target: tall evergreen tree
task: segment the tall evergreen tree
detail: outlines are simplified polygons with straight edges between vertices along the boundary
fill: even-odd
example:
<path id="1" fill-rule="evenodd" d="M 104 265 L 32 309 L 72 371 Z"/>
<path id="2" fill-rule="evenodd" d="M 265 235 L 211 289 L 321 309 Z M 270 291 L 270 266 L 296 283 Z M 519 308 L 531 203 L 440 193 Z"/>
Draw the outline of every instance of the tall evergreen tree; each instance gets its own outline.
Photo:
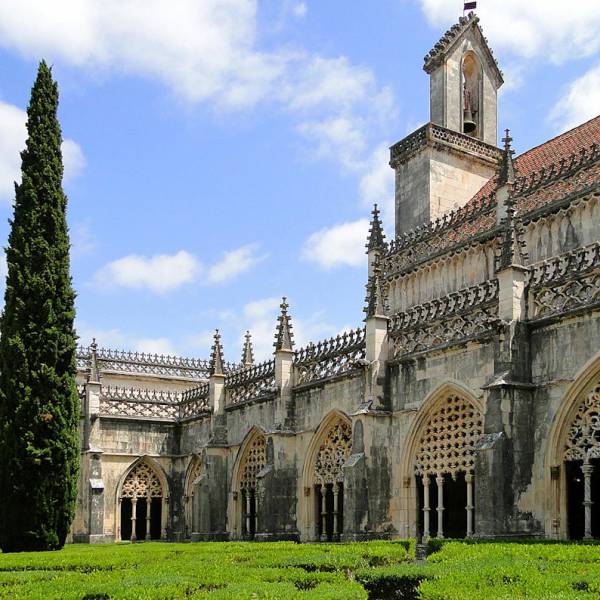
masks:
<path id="1" fill-rule="evenodd" d="M 7 254 L 8 271 L 4 310 L 0 322 L 0 545 L 3 551 L 58 549 L 63 546 L 74 516 L 79 465 L 79 404 L 76 383 L 76 338 L 74 330 L 75 298 L 70 275 L 69 240 L 66 218 L 67 199 L 62 189 L 61 129 L 57 118 L 58 90 L 49 67 L 42 60 L 32 91 L 28 111 L 26 148 L 22 153 L 22 182 L 15 185 L 16 197 Z"/>

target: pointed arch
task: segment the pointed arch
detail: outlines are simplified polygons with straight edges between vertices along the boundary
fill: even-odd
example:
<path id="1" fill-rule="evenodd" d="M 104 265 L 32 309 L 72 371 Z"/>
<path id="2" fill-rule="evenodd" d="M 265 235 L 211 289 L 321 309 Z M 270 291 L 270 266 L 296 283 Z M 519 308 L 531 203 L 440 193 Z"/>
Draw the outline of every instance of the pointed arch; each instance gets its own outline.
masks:
<path id="1" fill-rule="evenodd" d="M 147 454 L 136 459 L 126 468 L 119 481 L 116 491 L 116 539 L 135 541 L 139 539 L 166 539 L 167 509 L 167 504 L 169 493 L 168 481 L 165 473 L 159 463 Z"/>
<path id="2" fill-rule="evenodd" d="M 578 537 L 569 521 L 569 516 L 574 520 L 573 509 L 574 503 L 581 504 L 581 534 L 586 538 L 592 537 L 592 525 L 597 532 L 598 523 L 592 523 L 592 508 L 596 491 L 592 489 L 591 481 L 593 474 L 595 480 L 600 466 L 600 412 L 600 353 L 598 353 L 581 368 L 568 388 L 554 417 L 547 441 L 544 456 L 544 473 L 546 508 L 545 532 L 552 537 Z M 569 502 L 570 480 L 578 481 L 582 486 L 581 498 Z M 594 515 L 594 521 L 598 521 L 598 516 Z M 600 499 L 595 498 L 596 504 Z"/>
<path id="3" fill-rule="evenodd" d="M 426 538 L 430 532 L 430 515 L 432 503 L 435 503 L 437 520 L 433 528 L 440 537 L 444 529 L 442 518 L 448 520 L 452 511 L 461 509 L 456 502 L 452 502 L 444 514 L 444 486 L 447 490 L 447 499 L 454 501 L 458 495 L 465 495 L 464 530 L 457 532 L 468 537 L 473 533 L 473 486 L 474 448 L 483 433 L 484 406 L 471 390 L 456 381 L 446 381 L 429 393 L 418 410 L 406 439 L 400 463 L 400 480 L 404 482 L 402 496 L 403 518 L 405 530 L 409 535 L 417 535 L 419 527 Z M 437 498 L 431 496 L 435 488 Z"/>
<path id="4" fill-rule="evenodd" d="M 343 466 L 351 453 L 352 441 L 352 423 L 348 415 L 338 410 L 332 410 L 322 420 L 312 437 L 304 460 L 302 479 L 303 492 L 300 496 L 303 502 L 302 512 L 304 516 L 305 534 L 306 539 L 338 539 L 343 527 Z"/>
<path id="5" fill-rule="evenodd" d="M 187 467 L 184 482 L 184 506 L 185 528 L 185 538 L 189 538 L 192 532 L 194 483 L 200 475 L 202 468 L 202 459 L 200 455 L 194 453 L 191 457 Z"/>
<path id="6" fill-rule="evenodd" d="M 253 426 L 248 432 L 239 448 L 232 472 L 231 487 L 232 494 L 231 513 L 232 532 L 239 537 L 253 537 L 257 529 L 257 502 L 258 498 L 256 493 L 257 477 L 260 472 L 266 465 L 267 456 L 266 452 L 267 438 L 265 432 L 259 427 Z"/>

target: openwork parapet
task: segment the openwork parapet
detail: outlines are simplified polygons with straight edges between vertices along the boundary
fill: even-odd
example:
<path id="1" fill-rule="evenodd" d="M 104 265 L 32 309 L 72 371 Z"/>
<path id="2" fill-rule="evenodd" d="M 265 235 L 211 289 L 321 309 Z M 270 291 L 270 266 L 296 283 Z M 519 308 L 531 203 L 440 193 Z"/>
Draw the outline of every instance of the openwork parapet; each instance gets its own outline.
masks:
<path id="1" fill-rule="evenodd" d="M 365 358 L 365 332 L 364 328 L 359 328 L 315 344 L 311 344 L 295 352 L 294 359 L 294 365 L 296 373 L 296 386 L 344 374 L 361 368 L 360 360 Z"/>
<path id="2" fill-rule="evenodd" d="M 100 398 L 100 415 L 105 416 L 111 416 L 141 418 L 157 418 L 177 421 L 183 418 L 190 418 L 209 413 L 208 396 L 208 383 L 192 390 L 181 392 L 120 387 L 116 386 L 102 386 Z"/>
<path id="3" fill-rule="evenodd" d="M 233 372 L 226 377 L 225 382 L 227 393 L 228 405 L 234 405 L 251 400 L 261 399 L 265 397 L 270 397 L 276 392 L 275 379 L 275 360 L 269 360 L 246 369 Z"/>
<path id="4" fill-rule="evenodd" d="M 491 331 L 499 321 L 498 314 L 498 280 L 492 280 L 464 289 L 427 303 L 415 306 L 406 311 L 391 316 L 390 338 L 392 342 L 393 356 L 397 358 L 405 355 L 428 350 L 451 343 L 459 343 Z"/>
<path id="5" fill-rule="evenodd" d="M 592 244 L 541 262 L 532 266 L 529 277 L 529 307 L 531 319 L 538 319 L 556 315 L 564 312 L 600 302 L 600 241 Z"/>
<path id="6" fill-rule="evenodd" d="M 206 379 L 209 375 L 209 361 L 205 360 L 164 355 L 114 350 L 99 348 L 96 353 L 99 369 L 105 371 L 188 378 L 193 379 Z M 88 369 L 91 357 L 91 347 L 79 347 L 77 351 L 77 367 L 81 370 Z M 236 364 L 227 363 L 224 370 L 228 372 L 238 368 Z"/>

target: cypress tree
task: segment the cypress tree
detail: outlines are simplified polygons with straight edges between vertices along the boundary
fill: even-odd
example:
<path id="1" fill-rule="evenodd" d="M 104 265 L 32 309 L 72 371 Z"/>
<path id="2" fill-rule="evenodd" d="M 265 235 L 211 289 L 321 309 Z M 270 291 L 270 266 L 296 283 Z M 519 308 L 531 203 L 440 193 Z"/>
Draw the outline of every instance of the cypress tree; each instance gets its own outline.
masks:
<path id="1" fill-rule="evenodd" d="M 67 199 L 62 189 L 61 129 L 57 118 L 58 88 L 52 77 L 51 69 L 42 60 L 32 91 L 27 114 L 28 140 L 22 153 L 21 184 L 15 184 L 16 196 L 8 246 L 6 250 L 8 270 L 4 309 L 0 322 L 0 547 L 5 551 L 58 549 L 63 546 L 74 516 L 79 465 L 79 404 L 76 383 L 76 336 L 74 331 L 75 297 L 70 276 L 69 239 L 66 218 Z"/>

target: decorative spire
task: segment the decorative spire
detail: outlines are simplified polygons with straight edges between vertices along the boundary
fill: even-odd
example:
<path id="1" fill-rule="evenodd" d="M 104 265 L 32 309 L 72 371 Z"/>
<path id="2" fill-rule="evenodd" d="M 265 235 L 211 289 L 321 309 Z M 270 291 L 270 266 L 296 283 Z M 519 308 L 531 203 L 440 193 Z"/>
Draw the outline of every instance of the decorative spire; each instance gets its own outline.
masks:
<path id="1" fill-rule="evenodd" d="M 99 383 L 100 381 L 100 372 L 97 358 L 97 354 L 98 346 L 94 337 L 90 346 L 90 363 L 88 376 L 87 378 L 88 382 Z"/>
<path id="2" fill-rule="evenodd" d="M 514 151 L 511 146 L 513 139 L 510 135 L 509 129 L 505 129 L 505 138 L 503 138 L 504 148 L 500 164 L 500 171 L 498 177 L 498 187 L 505 185 L 514 185 L 515 181 L 515 170 L 513 158 Z"/>
<path id="3" fill-rule="evenodd" d="M 245 339 L 242 356 L 242 363 L 243 367 L 249 367 L 253 365 L 254 361 L 253 346 L 252 347 L 251 335 L 248 330 L 245 335 Z"/>
<path id="4" fill-rule="evenodd" d="M 369 279 L 366 287 L 367 289 L 367 295 L 365 300 L 366 304 L 364 311 L 368 319 L 369 318 L 375 316 L 385 315 L 386 306 L 385 293 L 383 287 L 383 273 L 378 259 L 374 265 L 373 274 Z"/>
<path id="5" fill-rule="evenodd" d="M 511 266 L 523 266 L 528 257 L 525 248 L 525 243 L 522 239 L 520 229 L 515 218 L 514 200 L 509 195 L 505 203 L 506 207 L 506 215 L 502 220 L 503 231 L 501 235 L 500 250 L 499 254 L 497 258 L 496 270 L 500 271 Z"/>
<path id="6" fill-rule="evenodd" d="M 223 362 L 224 364 L 223 356 L 223 352 L 221 342 L 221 336 L 217 328 L 214 335 L 214 343 L 211 349 L 211 354 L 209 364 L 209 375 L 224 375 Z"/>
<path id="7" fill-rule="evenodd" d="M 383 232 L 382 225 L 379 217 L 380 213 L 378 206 L 375 202 L 372 212 L 372 216 L 367 243 L 367 251 L 369 252 L 373 250 L 381 250 L 385 245 L 385 235 Z"/>
<path id="8" fill-rule="evenodd" d="M 291 319 L 287 312 L 289 306 L 286 297 L 282 297 L 282 302 L 280 306 L 281 310 L 278 320 L 274 346 L 276 351 L 281 350 L 292 350 L 293 346 L 293 337 Z"/>

